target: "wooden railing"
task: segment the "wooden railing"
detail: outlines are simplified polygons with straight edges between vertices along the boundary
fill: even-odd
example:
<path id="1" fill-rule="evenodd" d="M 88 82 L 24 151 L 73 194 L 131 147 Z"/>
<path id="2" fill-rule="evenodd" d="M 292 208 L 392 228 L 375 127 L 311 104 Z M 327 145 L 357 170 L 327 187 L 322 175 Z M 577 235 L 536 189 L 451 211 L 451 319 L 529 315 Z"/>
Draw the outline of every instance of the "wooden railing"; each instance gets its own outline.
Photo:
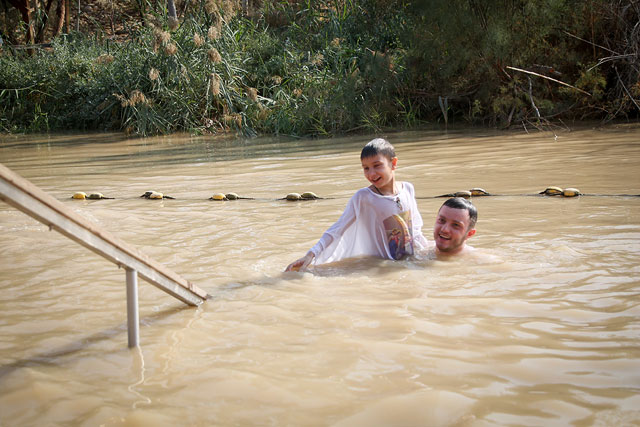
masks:
<path id="1" fill-rule="evenodd" d="M 139 346 L 139 328 L 137 278 L 138 274 L 146 281 L 185 303 L 194 306 L 202 304 L 207 298 L 207 293 L 166 267 L 150 258 L 77 213 L 27 180 L 0 164 L 0 199 L 15 207 L 56 231 L 77 242 L 126 270 L 128 330 L 128 341 L 129 347 Z"/>

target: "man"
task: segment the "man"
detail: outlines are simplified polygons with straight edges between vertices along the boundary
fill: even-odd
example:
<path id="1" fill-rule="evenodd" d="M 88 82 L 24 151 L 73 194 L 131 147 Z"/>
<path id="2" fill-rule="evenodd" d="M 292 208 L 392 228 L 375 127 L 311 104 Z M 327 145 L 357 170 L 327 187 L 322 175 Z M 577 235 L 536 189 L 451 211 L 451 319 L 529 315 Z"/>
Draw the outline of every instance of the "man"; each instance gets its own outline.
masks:
<path id="1" fill-rule="evenodd" d="M 475 225 L 477 220 L 477 209 L 471 202 L 463 198 L 458 197 L 446 200 L 438 212 L 434 228 L 434 232 L 435 252 L 438 257 L 447 257 L 453 255 L 461 254 L 473 251 L 473 247 L 467 245 L 466 241 L 476 233 Z"/>

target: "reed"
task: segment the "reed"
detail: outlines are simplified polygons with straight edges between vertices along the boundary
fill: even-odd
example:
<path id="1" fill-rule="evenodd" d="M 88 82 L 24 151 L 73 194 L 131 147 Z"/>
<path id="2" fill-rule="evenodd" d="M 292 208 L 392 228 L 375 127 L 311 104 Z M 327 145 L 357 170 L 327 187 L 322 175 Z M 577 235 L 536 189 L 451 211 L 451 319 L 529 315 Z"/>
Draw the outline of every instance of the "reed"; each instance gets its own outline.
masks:
<path id="1" fill-rule="evenodd" d="M 638 72 L 628 57 L 618 64 L 618 78 L 612 73 L 615 58 L 594 67 L 593 46 L 579 40 L 588 34 L 602 34 L 605 24 L 619 18 L 620 11 L 603 0 L 577 5 L 567 0 L 548 5 L 532 0 L 505 1 L 501 8 L 489 8 L 487 1 L 466 2 L 434 0 L 426 11 L 421 2 L 387 0 L 339 1 L 264 1 L 246 16 L 230 1 L 202 0 L 189 3 L 188 13 L 171 23 L 150 2 L 145 2 L 145 24 L 134 31 L 128 41 L 115 43 L 103 38 L 76 33 L 53 40 L 51 49 L 32 56 L 5 49 L 0 55 L 0 129 L 11 132 L 79 129 L 122 130 L 139 136 L 184 131 L 195 133 L 236 132 L 243 134 L 331 135 L 353 131 L 379 132 L 390 127 L 413 127 L 431 123 L 459 122 L 511 126 L 529 123 L 536 113 L 543 116 L 589 114 L 589 118 L 622 114 L 633 115 L 636 107 Z M 528 77 L 508 72 L 506 65 L 541 67 L 548 63 L 565 72 L 560 80 L 592 93 L 593 97 L 539 80 L 529 84 Z M 561 36 L 558 28 L 572 28 L 572 36 Z M 620 39 L 632 30 L 619 24 Z M 606 19 L 588 11 L 611 11 Z M 608 88 L 612 81 L 619 90 L 613 94 Z M 512 22 L 526 18 L 518 29 Z M 607 40 L 615 51 L 614 41 L 610 34 Z M 447 104 L 446 114 L 442 111 L 443 99 Z"/>

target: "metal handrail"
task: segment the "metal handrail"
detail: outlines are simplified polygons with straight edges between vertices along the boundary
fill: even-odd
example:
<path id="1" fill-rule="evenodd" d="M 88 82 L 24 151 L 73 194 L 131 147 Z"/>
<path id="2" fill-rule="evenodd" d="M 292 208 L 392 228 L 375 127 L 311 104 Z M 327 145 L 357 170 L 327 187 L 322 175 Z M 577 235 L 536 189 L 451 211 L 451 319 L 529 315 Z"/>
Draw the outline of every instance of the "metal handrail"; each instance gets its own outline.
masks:
<path id="1" fill-rule="evenodd" d="M 66 236 L 126 270 L 128 331 L 128 347 L 135 347 L 139 345 L 139 324 L 137 296 L 137 279 L 138 273 L 145 280 L 188 305 L 197 306 L 203 303 L 208 297 L 207 293 L 171 270 L 142 253 L 75 212 L 56 199 L 0 163 L 0 199 L 22 211 L 42 223 Z"/>

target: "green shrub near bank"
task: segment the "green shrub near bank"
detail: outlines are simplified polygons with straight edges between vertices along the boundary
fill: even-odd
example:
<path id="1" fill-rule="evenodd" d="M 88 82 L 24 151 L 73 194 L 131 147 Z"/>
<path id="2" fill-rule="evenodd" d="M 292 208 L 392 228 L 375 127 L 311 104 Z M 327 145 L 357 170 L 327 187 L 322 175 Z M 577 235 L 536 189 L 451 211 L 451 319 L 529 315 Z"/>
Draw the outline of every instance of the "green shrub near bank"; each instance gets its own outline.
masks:
<path id="1" fill-rule="evenodd" d="M 559 119 L 609 119 L 617 117 L 638 117 L 637 99 L 640 95 L 638 44 L 632 27 L 640 12 L 615 1 L 536 0 L 326 1 L 266 1 L 249 16 L 231 13 L 228 2 L 195 2 L 174 30 L 169 29 L 160 9 L 126 41 L 116 43 L 95 35 L 72 34 L 54 39 L 52 48 L 30 56 L 6 47 L 0 56 L 0 129 L 11 132 L 65 130 L 119 130 L 142 135 L 183 131 L 195 133 L 235 131 L 245 134 L 330 135 L 358 130 L 375 131 L 388 127 L 411 127 L 433 122 L 479 124 L 495 126 L 541 126 Z M 524 69 L 570 84 L 573 88 L 540 77 L 515 71 L 506 66 Z"/>

